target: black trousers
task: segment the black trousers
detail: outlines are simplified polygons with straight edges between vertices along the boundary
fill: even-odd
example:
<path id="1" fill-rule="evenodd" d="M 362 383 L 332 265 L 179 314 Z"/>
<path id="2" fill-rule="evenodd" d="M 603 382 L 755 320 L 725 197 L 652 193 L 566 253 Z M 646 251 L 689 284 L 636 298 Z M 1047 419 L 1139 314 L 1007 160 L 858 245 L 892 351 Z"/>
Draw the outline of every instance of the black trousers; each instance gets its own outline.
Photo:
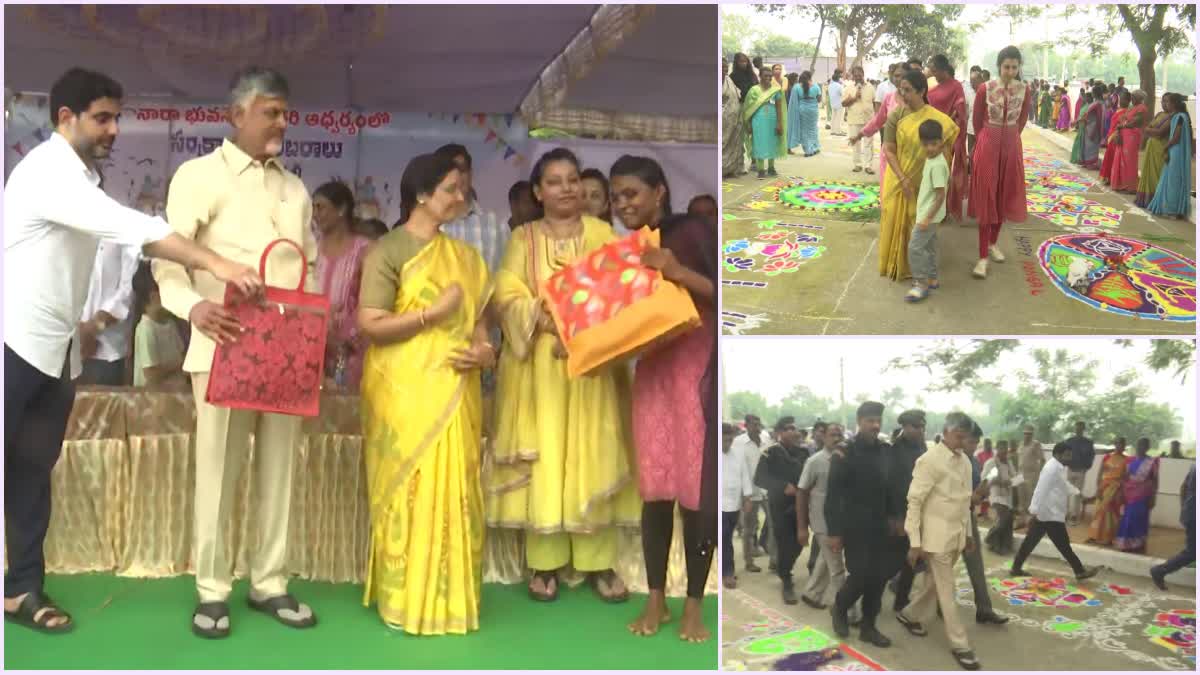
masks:
<path id="1" fill-rule="evenodd" d="M 837 594 L 835 603 L 839 610 L 847 611 L 861 600 L 862 627 L 873 627 L 881 610 L 882 598 L 887 580 L 896 572 L 888 562 L 892 557 L 886 536 L 875 536 L 848 534 L 842 538 L 848 575 L 842 588 Z"/>
<path id="2" fill-rule="evenodd" d="M 126 359 L 120 359 L 112 362 L 96 359 L 87 359 L 83 364 L 83 370 L 78 384 L 87 385 L 94 385 L 116 387 L 125 386 L 129 384 L 126 380 Z"/>
<path id="3" fill-rule="evenodd" d="M 1196 525 L 1194 519 L 1189 523 L 1185 524 L 1185 547 L 1182 551 L 1166 561 L 1160 566 L 1153 568 L 1165 575 L 1170 574 L 1195 562 L 1196 558 Z"/>
<path id="4" fill-rule="evenodd" d="M 49 377 L 21 358 L 6 345 L 4 366 L 5 414 L 5 534 L 8 562 L 4 583 L 5 598 L 11 598 L 42 589 L 45 575 L 44 543 L 51 515 L 51 472 L 60 455 L 68 420 L 74 401 L 75 388 L 69 377 L 69 353 L 60 378 Z"/>
<path id="5" fill-rule="evenodd" d="M 791 498 L 784 497 L 778 500 L 769 497 L 768 504 L 772 511 L 773 534 L 775 538 L 777 555 L 776 566 L 776 573 L 786 586 L 792 584 L 793 569 L 796 562 L 802 553 L 802 549 L 797 538 L 796 520 L 796 513 Z"/>
<path id="6" fill-rule="evenodd" d="M 721 568 L 723 577 L 733 577 L 736 572 L 734 556 L 734 532 L 740 516 L 740 511 L 731 511 L 722 513 L 722 526 L 721 537 L 722 541 L 721 560 Z"/>
<path id="7" fill-rule="evenodd" d="M 810 537 L 809 542 L 810 550 L 810 554 L 807 566 L 808 571 L 810 575 L 814 572 L 815 566 L 818 560 L 820 552 L 818 541 L 816 537 Z"/>
<path id="8" fill-rule="evenodd" d="M 665 591 L 669 551 L 673 535 L 675 501 L 644 502 L 642 513 L 642 540 L 649 590 Z M 703 599 L 711 566 L 716 540 L 717 521 L 715 517 L 705 517 L 702 512 L 680 508 L 684 528 L 683 537 L 687 575 L 687 598 Z"/>
<path id="9" fill-rule="evenodd" d="M 1072 549 L 1065 523 L 1061 522 L 1046 522 L 1036 519 L 1031 524 L 1024 540 L 1013 561 L 1013 569 L 1020 570 L 1024 562 L 1044 536 L 1048 536 L 1065 560 L 1069 564 L 1076 575 L 1084 571 L 1083 565 Z"/>

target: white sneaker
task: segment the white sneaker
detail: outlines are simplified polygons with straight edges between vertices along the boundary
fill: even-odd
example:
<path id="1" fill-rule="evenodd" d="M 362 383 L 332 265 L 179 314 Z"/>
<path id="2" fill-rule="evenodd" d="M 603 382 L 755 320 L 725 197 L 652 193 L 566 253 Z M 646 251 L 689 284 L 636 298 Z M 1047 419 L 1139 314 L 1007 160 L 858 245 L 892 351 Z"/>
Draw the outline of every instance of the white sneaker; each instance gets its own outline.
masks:
<path id="1" fill-rule="evenodd" d="M 986 278 L 987 274 L 988 260 L 987 258 L 979 259 L 973 270 L 973 276 L 980 279 Z"/>
<path id="2" fill-rule="evenodd" d="M 1001 263 L 1005 261 L 1006 259 L 1002 252 L 1001 252 L 997 246 L 994 245 L 989 248 L 989 252 L 992 260 L 996 262 Z"/>

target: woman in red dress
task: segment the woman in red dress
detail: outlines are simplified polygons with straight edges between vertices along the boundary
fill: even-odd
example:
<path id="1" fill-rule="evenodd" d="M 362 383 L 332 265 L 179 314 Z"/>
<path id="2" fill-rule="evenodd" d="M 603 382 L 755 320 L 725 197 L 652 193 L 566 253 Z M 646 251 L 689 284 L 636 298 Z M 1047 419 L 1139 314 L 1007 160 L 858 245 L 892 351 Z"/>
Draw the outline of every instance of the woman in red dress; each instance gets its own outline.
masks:
<path id="1" fill-rule="evenodd" d="M 937 81 L 937 85 L 929 90 L 927 96 L 929 104 L 952 119 L 959 128 L 959 133 L 954 145 L 949 184 L 947 188 L 947 215 L 953 220 L 961 220 L 963 212 L 962 204 L 967 189 L 966 114 L 966 104 L 963 86 L 954 76 L 954 67 L 943 53 L 931 58 L 929 65 L 929 72 Z"/>
<path id="2" fill-rule="evenodd" d="M 997 263 L 1006 260 L 996 245 L 1003 221 L 1024 222 L 1027 216 L 1022 144 L 1020 136 L 1028 119 L 1030 104 L 1030 90 L 1026 83 L 1018 79 L 1022 58 L 1016 46 L 1009 46 L 1000 51 L 997 61 L 1000 79 L 989 81 L 978 89 L 973 107 L 972 122 L 977 140 L 973 161 L 967 214 L 977 219 L 979 231 L 979 259 L 973 271 L 975 278 L 986 278 L 989 254 Z"/>
<path id="3" fill-rule="evenodd" d="M 1145 104 L 1145 94 L 1139 90 L 1132 93 L 1125 91 L 1121 93 L 1122 107 L 1132 105 L 1127 108 L 1123 120 L 1118 124 L 1114 123 L 1113 134 L 1119 135 L 1118 146 L 1109 145 L 1109 151 L 1116 155 L 1110 177 L 1111 188 L 1115 191 L 1136 194 L 1138 185 L 1139 152 L 1141 148 L 1143 131 L 1148 121 L 1148 110 Z"/>
<path id="4" fill-rule="evenodd" d="M 1100 178 L 1106 185 L 1111 184 L 1114 166 L 1121 154 L 1121 127 L 1126 122 L 1129 109 L 1130 98 L 1128 92 L 1122 92 L 1119 97 L 1118 107 L 1113 111 L 1106 140 L 1104 152 L 1100 170 Z"/>

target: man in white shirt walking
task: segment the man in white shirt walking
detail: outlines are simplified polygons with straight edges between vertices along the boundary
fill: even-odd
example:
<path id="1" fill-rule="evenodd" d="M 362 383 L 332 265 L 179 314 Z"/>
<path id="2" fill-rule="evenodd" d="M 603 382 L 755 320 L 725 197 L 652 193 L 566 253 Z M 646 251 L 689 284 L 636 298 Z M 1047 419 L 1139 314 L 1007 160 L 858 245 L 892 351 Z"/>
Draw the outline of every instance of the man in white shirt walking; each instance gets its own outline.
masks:
<path id="1" fill-rule="evenodd" d="M 817 562 L 799 599 L 813 609 L 826 609 L 834 600 L 834 596 L 844 583 L 847 573 L 842 551 L 834 552 L 824 542 L 828 532 L 824 512 L 831 460 L 844 439 L 844 430 L 841 424 L 831 423 L 826 427 L 823 437 L 823 448 L 807 460 L 801 474 L 796 497 L 798 538 L 802 544 L 807 545 L 811 531 L 813 548 L 819 552 Z M 851 625 L 859 622 L 861 614 L 857 603 L 848 613 Z"/>
<path id="2" fill-rule="evenodd" d="M 744 565 L 747 572 L 759 572 L 763 570 L 754 563 L 758 551 L 759 515 L 760 511 L 765 511 L 766 490 L 754 486 L 749 509 L 742 513 L 740 522 Z M 758 416 L 748 414 L 744 419 L 746 431 L 733 441 L 732 451 L 744 460 L 747 473 L 753 481 L 759 461 L 766 446 L 770 444 L 769 439 L 764 435 L 762 422 Z"/>
<path id="3" fill-rule="evenodd" d="M 840 69 L 835 69 L 834 73 L 828 86 L 828 93 L 831 109 L 830 113 L 831 131 L 831 135 L 836 136 L 847 136 L 843 129 L 844 114 L 845 112 L 843 105 L 843 92 L 844 86 L 842 82 L 842 73 Z"/>
<path id="4" fill-rule="evenodd" d="M 723 586 L 729 590 L 738 587 L 734 559 L 733 532 L 738 522 L 739 514 L 748 512 L 751 507 L 750 498 L 754 490 L 751 476 L 748 472 L 746 461 L 732 448 L 736 429 L 731 424 L 723 423 L 723 451 L 721 459 L 721 481 L 722 541 L 721 564 Z"/>
<path id="5" fill-rule="evenodd" d="M 1051 460 L 1046 463 L 1038 479 L 1029 509 L 1031 519 L 1028 532 L 1014 559 L 1010 575 L 1015 576 L 1029 576 L 1021 567 L 1043 536 L 1048 536 L 1080 581 L 1093 577 L 1098 573 L 1098 567 L 1085 567 L 1073 551 L 1065 523 L 1067 515 L 1068 501 L 1079 494 L 1079 490 L 1068 480 L 1067 462 L 1072 458 L 1072 447 L 1066 443 L 1060 442 L 1054 446 Z"/>
<path id="6" fill-rule="evenodd" d="M 262 290 L 262 282 L 251 268 L 234 263 L 173 233 L 167 222 L 121 205 L 100 190 L 97 163 L 108 157 L 117 135 L 123 93 L 120 85 L 106 75 L 73 67 L 53 84 L 50 93 L 50 120 L 56 131 L 49 139 L 29 152 L 14 168 L 5 187 L 4 215 L 5 469 L 5 537 L 8 567 L 4 584 L 4 612 L 8 620 L 42 632 L 63 633 L 74 628 L 70 615 L 51 602 L 44 592 L 45 563 L 43 546 L 50 519 L 52 470 L 59 457 L 75 394 L 74 383 L 82 371 L 79 328 L 99 240 L 138 247 L 148 256 L 170 259 L 191 268 L 202 269 L 254 296 Z"/>
<path id="7" fill-rule="evenodd" d="M 84 320 L 79 327 L 82 354 L 85 359 L 80 383 L 116 387 L 127 385 L 126 368 L 129 356 L 133 329 L 133 278 L 137 271 L 140 260 L 139 247 L 100 242 L 92 273 L 88 298 L 83 311 Z"/>
<path id="8" fill-rule="evenodd" d="M 864 69 L 860 66 L 855 66 L 852 70 L 852 82 L 845 85 L 843 102 L 846 107 L 846 116 L 851 139 L 858 138 L 857 143 L 852 143 L 853 151 L 854 172 L 864 172 L 874 175 L 874 135 L 861 136 L 862 129 L 873 117 L 875 110 L 873 102 L 875 97 L 875 87 L 865 80 Z"/>
<path id="9" fill-rule="evenodd" d="M 968 642 L 966 631 L 958 615 L 955 564 L 961 552 L 973 550 L 978 544 L 971 532 L 972 465 L 963 448 L 976 425 L 966 414 L 954 412 L 947 415 L 942 441 L 917 459 L 907 497 L 907 509 L 904 527 L 910 541 L 908 564 L 913 567 L 920 558 L 926 560 L 928 567 L 925 580 L 909 604 L 895 615 L 911 634 L 922 636 L 927 634 L 921 622 L 932 618 L 935 608 L 940 606 L 951 651 L 958 663 L 967 670 L 977 670 L 981 667 Z"/>

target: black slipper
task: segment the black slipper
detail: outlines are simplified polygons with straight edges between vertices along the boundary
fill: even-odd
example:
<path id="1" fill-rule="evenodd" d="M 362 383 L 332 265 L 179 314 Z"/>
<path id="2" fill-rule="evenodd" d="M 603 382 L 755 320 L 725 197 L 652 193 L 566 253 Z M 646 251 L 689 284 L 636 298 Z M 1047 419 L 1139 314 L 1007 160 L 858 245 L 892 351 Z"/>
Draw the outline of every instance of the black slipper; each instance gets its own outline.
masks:
<path id="1" fill-rule="evenodd" d="M 299 613 L 301 605 L 291 594 L 284 594 L 260 601 L 248 596 L 248 605 L 255 610 L 267 614 L 282 624 L 292 628 L 303 629 L 315 626 L 317 622 L 315 614 L 309 608 L 309 617 L 302 619 L 294 619 L 286 617 L 281 614 L 284 609 Z"/>
<path id="2" fill-rule="evenodd" d="M 558 598 L 558 593 L 559 589 L 557 576 L 555 572 L 535 572 L 534 577 L 542 580 L 545 587 L 548 589 L 552 580 L 554 583 L 554 592 L 541 593 L 535 592 L 532 588 L 532 578 L 528 591 L 531 598 L 539 602 L 555 602 Z"/>
<path id="3" fill-rule="evenodd" d="M 913 635 L 923 637 L 928 634 L 926 630 L 921 623 L 907 618 L 902 613 L 897 613 L 895 616 L 900 623 Z"/>
<path id="4" fill-rule="evenodd" d="M 208 639 L 221 639 L 229 636 L 231 630 L 228 605 L 224 602 L 209 602 L 199 604 L 194 611 L 191 624 L 192 631 L 195 635 Z M 202 627 L 196 623 L 196 616 L 203 616 L 212 620 L 213 626 L 208 628 Z M 220 627 L 220 623 L 223 618 L 225 623 L 224 628 Z"/>
<path id="5" fill-rule="evenodd" d="M 981 665 L 971 650 L 955 650 L 951 652 L 962 668 L 973 671 L 981 669 Z"/>
<path id="6" fill-rule="evenodd" d="M 18 624 L 37 631 L 49 634 L 62 634 L 72 631 L 74 627 L 73 619 L 70 615 L 53 604 L 49 597 L 40 591 L 32 591 L 26 595 L 15 612 L 5 611 L 5 618 L 6 622 Z M 65 618 L 67 622 L 52 626 L 48 625 L 53 618 Z M 40 620 L 35 618 L 39 612 L 43 612 Z"/>
<path id="7" fill-rule="evenodd" d="M 589 579 L 593 589 L 602 600 L 608 603 L 617 604 L 625 602 L 629 599 L 629 592 L 627 588 L 621 593 L 616 595 L 605 595 L 600 589 L 600 581 L 605 582 L 611 590 L 615 583 L 619 579 L 616 574 L 612 569 L 602 571 L 590 574 Z"/>

